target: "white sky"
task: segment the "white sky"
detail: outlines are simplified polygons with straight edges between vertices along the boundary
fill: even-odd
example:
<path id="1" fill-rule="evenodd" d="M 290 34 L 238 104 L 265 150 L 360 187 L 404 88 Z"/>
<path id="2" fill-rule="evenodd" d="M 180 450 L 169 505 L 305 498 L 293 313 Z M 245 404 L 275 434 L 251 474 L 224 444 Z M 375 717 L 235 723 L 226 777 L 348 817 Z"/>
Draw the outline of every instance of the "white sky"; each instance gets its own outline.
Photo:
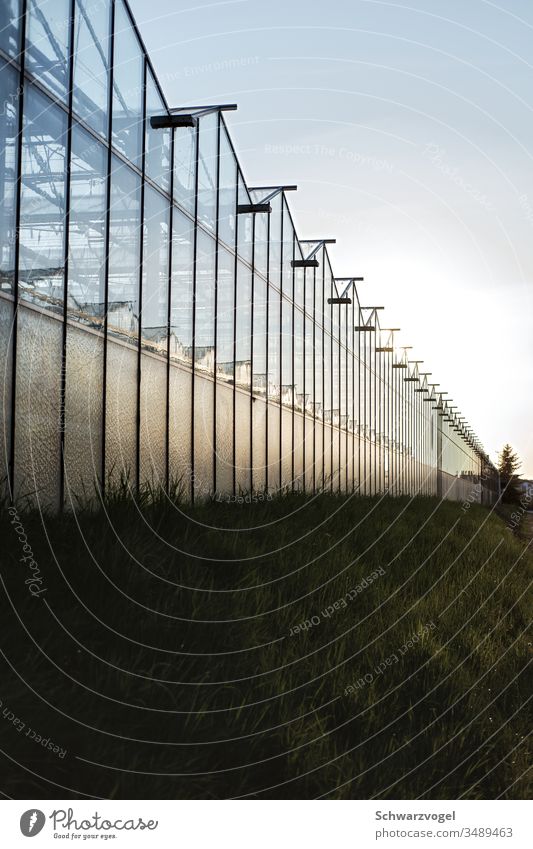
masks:
<path id="1" fill-rule="evenodd" d="M 494 459 L 505 441 L 511 442 L 523 460 L 522 474 L 533 477 L 532 387 L 533 240 L 533 5 L 525 0 L 492 3 L 487 0 L 412 0 L 406 3 L 369 0 L 333 0 L 318 4 L 296 0 L 237 0 L 211 3 L 188 0 L 129 0 L 170 106 L 237 101 L 239 110 L 226 116 L 248 185 L 296 183 L 299 190 L 288 197 L 301 238 L 337 237 L 330 251 L 336 276 L 365 275 L 360 291 L 363 303 L 386 305 L 382 324 L 401 327 L 400 343 L 413 346 L 412 359 L 424 359 L 424 368 L 452 397 Z"/>

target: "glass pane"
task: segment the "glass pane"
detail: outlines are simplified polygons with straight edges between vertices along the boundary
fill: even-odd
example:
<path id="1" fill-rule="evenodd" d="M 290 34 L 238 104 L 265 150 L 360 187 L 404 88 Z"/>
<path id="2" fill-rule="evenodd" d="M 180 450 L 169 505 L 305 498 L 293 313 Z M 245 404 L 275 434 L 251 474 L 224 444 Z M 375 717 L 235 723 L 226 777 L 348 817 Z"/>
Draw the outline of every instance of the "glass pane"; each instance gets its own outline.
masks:
<path id="1" fill-rule="evenodd" d="M 340 422 L 340 354 L 338 338 L 338 334 L 333 340 L 332 357 L 333 355 L 332 387 L 333 391 L 332 410 L 332 423 L 338 426 Z M 339 306 L 333 306 L 334 324 L 338 330 L 338 314 Z"/>
<path id="2" fill-rule="evenodd" d="M 59 498 L 60 442 L 60 386 L 62 339 L 62 324 L 54 318 L 28 309 L 20 309 L 18 317 L 17 372 L 15 398 L 17 417 L 15 435 L 15 453 L 17 460 L 15 471 L 15 498 L 23 497 L 27 505 L 28 494 L 30 504 L 57 510 Z"/>
<path id="3" fill-rule="evenodd" d="M 282 197 L 280 192 L 270 202 L 272 211 L 269 217 L 269 281 L 278 287 L 281 285 L 281 244 L 282 206 Z"/>
<path id="4" fill-rule="evenodd" d="M 220 138 L 220 173 L 219 178 L 220 182 L 219 193 L 219 238 L 234 250 L 235 244 L 236 190 L 237 168 L 235 157 L 230 145 L 225 127 L 221 123 Z"/>
<path id="5" fill-rule="evenodd" d="M 299 410 L 304 410 L 305 406 L 304 387 L 303 383 L 304 379 L 304 368 L 303 321 L 303 313 L 298 309 L 294 309 L 294 364 L 295 408 Z"/>
<path id="6" fill-rule="evenodd" d="M 127 166 L 113 156 L 110 213 L 109 277 L 108 292 L 108 323 L 109 329 L 118 333 L 133 344 L 137 344 L 139 308 L 140 211 L 140 178 Z"/>
<path id="7" fill-rule="evenodd" d="M 304 299 L 304 283 L 305 269 L 300 268 L 294 270 L 294 301 L 297 306 L 303 307 Z M 295 258 L 298 259 L 303 258 L 297 242 L 295 244 L 296 251 L 295 252 Z"/>
<path id="8" fill-rule="evenodd" d="M 167 352 L 168 292 L 169 214 L 169 202 L 155 190 L 146 185 L 145 189 L 143 266 L 142 313 L 142 332 L 143 344 L 162 354 Z"/>
<path id="9" fill-rule="evenodd" d="M 52 309 L 61 307 L 63 300 L 65 191 L 66 164 L 65 160 L 66 114 L 47 98 L 28 85 L 25 100 L 25 117 L 23 135 L 20 241 L 20 297 L 37 302 Z"/>
<path id="10" fill-rule="evenodd" d="M 269 327 L 268 332 L 268 392 L 269 400 L 279 402 L 280 396 L 280 293 L 269 285 L 268 292 L 269 301 L 268 306 Z"/>
<path id="11" fill-rule="evenodd" d="M 237 274 L 236 332 L 235 380 L 237 384 L 247 388 L 251 387 L 251 299 L 252 295 L 251 276 L 251 269 L 238 261 Z"/>
<path id="12" fill-rule="evenodd" d="M 193 305 L 193 274 L 194 226 L 192 221 L 174 208 L 173 215 L 172 261 L 171 319 L 170 338 L 170 357 L 185 364 L 190 365 L 192 360 L 192 327 Z"/>
<path id="13" fill-rule="evenodd" d="M 267 273 L 268 245 L 268 224 L 269 214 L 255 214 L 254 231 L 255 246 L 254 249 L 254 267 L 259 273 L 266 277 Z"/>
<path id="14" fill-rule="evenodd" d="M 220 245 L 218 256 L 218 283 L 217 306 L 217 374 L 229 381 L 233 381 L 234 349 L 234 295 L 235 257 Z"/>
<path id="15" fill-rule="evenodd" d="M 214 374 L 214 367 L 215 295 L 215 240 L 205 233 L 199 230 L 197 236 L 196 280 L 195 339 L 195 368 Z"/>
<path id="16" fill-rule="evenodd" d="M 191 128 L 177 128 L 174 132 L 174 199 L 193 216 L 195 209 L 195 173 L 196 147 L 197 131 Z"/>
<path id="17" fill-rule="evenodd" d="M 147 75 L 147 106 L 146 135 L 145 168 L 146 174 L 166 191 L 170 190 L 170 161 L 171 129 L 151 129 L 150 122 L 150 116 L 165 115 L 166 111 L 152 75 L 148 70 Z"/>
<path id="18" fill-rule="evenodd" d="M 61 99 L 65 100 L 68 89 L 68 50 L 70 19 L 70 0 L 29 0 L 27 18 L 26 59 L 26 69 L 36 76 L 42 84 L 48 88 Z"/>
<path id="19" fill-rule="evenodd" d="M 254 278 L 253 307 L 253 390 L 255 394 L 262 395 L 266 394 L 267 375 L 266 374 L 266 345 L 267 341 L 266 332 L 266 302 L 267 284 L 257 273 Z"/>
<path id="20" fill-rule="evenodd" d="M 16 139 L 18 128 L 18 105 L 17 90 L 19 75 L 13 69 L 6 65 L 0 74 L 0 96 L 3 107 L 0 112 L 0 290 L 12 292 L 13 288 L 16 237 L 15 220 L 15 191 L 17 152 Z"/>
<path id="21" fill-rule="evenodd" d="M 134 164 L 140 167 L 141 161 L 143 83 L 143 58 L 138 40 L 125 9 L 123 2 L 119 0 L 116 5 L 115 22 L 113 97 L 112 141 L 116 148 Z"/>
<path id="22" fill-rule="evenodd" d="M 292 262 L 295 257 L 294 250 L 294 245 L 295 235 L 286 201 L 284 199 L 283 204 L 283 251 L 282 274 L 282 289 L 283 293 L 292 298 L 293 294 L 293 273 Z"/>
<path id="23" fill-rule="evenodd" d="M 304 375 L 305 381 L 305 408 L 312 416 L 314 409 L 314 403 L 315 399 L 314 392 L 314 370 L 315 366 L 314 351 L 314 324 L 311 318 L 305 314 L 305 326 L 304 330 L 305 340 L 305 371 Z"/>
<path id="24" fill-rule="evenodd" d="M 323 391 L 324 395 L 323 406 L 323 417 L 325 422 L 331 423 L 332 417 L 331 411 L 332 407 L 332 400 L 331 396 L 332 388 L 332 377 L 331 373 L 332 361 L 332 341 L 329 335 L 324 334 L 324 376 Z"/>
<path id="25" fill-rule="evenodd" d="M 215 112 L 200 120 L 199 127 L 199 159 L 198 182 L 198 220 L 210 230 L 215 231 L 216 212 L 217 162 L 218 140 L 218 116 Z"/>
<path id="26" fill-rule="evenodd" d="M 0 7 L 0 46 L 8 55 L 17 57 L 20 49 L 20 22 L 21 0 L 2 0 Z"/>
<path id="27" fill-rule="evenodd" d="M 71 185 L 68 283 L 68 309 L 71 318 L 100 327 L 103 319 L 105 306 L 105 231 L 107 150 L 89 134 L 74 123 L 72 132 Z"/>
<path id="28" fill-rule="evenodd" d="M 84 492 L 89 498 L 96 495 L 94 485 L 101 476 L 102 443 L 103 381 L 103 334 L 87 333 L 83 328 L 69 325 L 67 331 L 65 417 L 65 480 L 66 504 L 75 503 L 75 495 Z"/>
<path id="29" fill-rule="evenodd" d="M 96 131 L 103 135 L 107 135 L 108 103 L 108 70 L 110 15 L 110 0 L 76 0 L 74 43 L 74 74 L 73 109 L 79 115 Z"/>
<path id="30" fill-rule="evenodd" d="M 238 252 L 240 257 L 250 264 L 252 263 L 253 235 L 253 214 L 248 213 L 238 215 Z M 239 174 L 238 179 L 238 203 L 243 205 L 250 204 L 251 200 L 243 180 Z"/>
<path id="31" fill-rule="evenodd" d="M 282 332 L 281 341 L 282 349 L 281 366 L 282 370 L 281 381 L 282 403 L 292 407 L 293 401 L 293 389 L 292 344 L 292 336 L 293 328 L 292 317 L 293 307 L 291 302 L 282 297 Z"/>

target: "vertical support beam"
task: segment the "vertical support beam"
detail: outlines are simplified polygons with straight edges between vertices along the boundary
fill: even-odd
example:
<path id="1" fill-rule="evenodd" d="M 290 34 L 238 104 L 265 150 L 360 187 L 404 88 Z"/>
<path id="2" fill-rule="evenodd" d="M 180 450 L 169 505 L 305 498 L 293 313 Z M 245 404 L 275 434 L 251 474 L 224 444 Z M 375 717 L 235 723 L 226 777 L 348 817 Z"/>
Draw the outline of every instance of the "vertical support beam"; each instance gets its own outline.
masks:
<path id="1" fill-rule="evenodd" d="M 59 427 L 60 441 L 59 498 L 59 509 L 62 513 L 64 507 L 65 487 L 65 432 L 66 380 L 68 293 L 69 265 L 70 209 L 71 196 L 72 123 L 74 60 L 74 35 L 75 13 L 75 0 L 70 0 L 69 37 L 68 91 L 67 93 L 68 105 L 66 151 L 65 200 L 64 235 L 64 249 L 62 331 L 60 378 Z"/>
<path id="2" fill-rule="evenodd" d="M 16 415 L 17 354 L 18 346 L 18 312 L 20 296 L 19 286 L 20 240 L 22 170 L 23 134 L 24 128 L 25 74 L 25 44 L 28 12 L 27 7 L 27 0 L 22 0 L 21 21 L 21 36 L 19 89 L 20 95 L 18 101 L 17 163 L 18 177 L 15 188 L 15 237 L 14 264 L 12 346 L 12 357 L 10 413 L 10 433 L 8 486 L 11 501 L 15 500 L 15 482 L 16 462 L 15 449 Z"/>
<path id="3" fill-rule="evenodd" d="M 327 306 L 330 312 L 330 320 L 329 322 L 330 334 L 328 343 L 330 347 L 330 377 L 329 381 L 330 397 L 329 402 L 330 410 L 329 443 L 330 465 L 330 491 L 333 492 L 334 470 L 334 454 L 333 450 L 334 436 L 334 412 L 333 401 L 334 395 L 333 391 L 334 381 L 334 345 L 333 334 L 334 330 L 333 315 L 333 306 L 332 304 Z M 327 298 L 331 298 L 333 293 L 330 288 L 328 292 Z"/>
<path id="4" fill-rule="evenodd" d="M 145 233 L 145 169 L 146 147 L 146 98 L 147 62 L 144 56 L 143 61 L 142 104 L 142 114 L 141 123 L 142 127 L 141 168 L 140 221 L 140 235 L 138 281 L 138 290 L 139 312 L 138 322 L 137 381 L 136 414 L 136 463 L 135 490 L 138 496 L 140 489 L 141 447 L 141 386 L 142 352 L 143 292 L 144 237 Z"/>
<path id="5" fill-rule="evenodd" d="M 355 412 L 355 377 L 356 373 L 355 352 L 355 309 L 356 297 L 355 286 L 352 282 L 352 305 L 350 306 L 349 317 L 351 341 L 351 353 L 352 367 L 351 371 L 352 379 L 352 424 L 351 428 L 352 432 L 352 475 L 351 492 L 355 491 L 356 462 L 355 451 L 355 429 L 356 425 Z"/>
<path id="6" fill-rule="evenodd" d="M 253 393 L 254 367 L 254 323 L 255 301 L 255 224 L 256 220 L 255 213 L 252 217 L 252 257 L 251 288 L 251 304 L 250 327 L 251 340 L 250 341 L 250 421 L 249 444 L 249 455 L 250 459 L 249 480 L 250 494 L 253 493 L 253 420 L 253 409 L 254 397 Z"/>
<path id="7" fill-rule="evenodd" d="M 304 493 L 306 490 L 306 434 L 307 430 L 306 426 L 307 422 L 305 398 L 306 396 L 306 379 L 307 375 L 306 346 L 307 319 L 306 302 L 306 293 L 307 273 L 308 269 L 303 268 L 302 298 L 303 326 L 302 351 L 302 361 L 303 365 L 302 382 L 303 407 L 302 422 L 303 433 L 302 440 L 302 445 L 301 449 L 303 457 L 302 474 L 302 486 Z"/>
<path id="8" fill-rule="evenodd" d="M 325 471 L 326 433 L 326 425 L 324 413 L 325 409 L 325 355 L 326 335 L 324 331 L 324 316 L 327 302 L 327 298 L 325 288 L 325 248 L 323 245 L 321 250 L 322 254 L 320 267 L 322 272 L 321 277 L 321 289 L 322 293 L 321 300 L 322 307 L 321 324 L 321 363 L 322 391 L 322 437 L 321 441 L 322 471 L 322 477 L 321 490 L 324 491 L 326 482 Z"/>
<path id="9" fill-rule="evenodd" d="M 350 416 L 351 412 L 349 408 L 349 340 L 349 333 L 348 320 L 351 309 L 349 304 L 344 308 L 345 336 L 344 342 L 345 350 L 344 354 L 345 368 L 345 402 L 343 414 L 344 418 L 344 427 L 345 453 L 345 485 L 346 493 L 350 493 L 349 473 L 348 475 L 349 463 L 349 436 Z"/>
<path id="10" fill-rule="evenodd" d="M 103 369 L 102 428 L 102 480 L 101 485 L 102 499 L 105 495 L 107 471 L 106 442 L 107 416 L 107 378 L 108 356 L 108 331 L 110 250 L 111 193 L 112 189 L 112 150 L 111 146 L 112 130 L 113 95 L 114 61 L 115 26 L 115 3 L 111 2 L 110 38 L 109 68 L 108 81 L 108 130 L 107 169 L 105 235 L 104 301 L 104 319 L 103 328 L 104 334 Z"/>
<path id="11" fill-rule="evenodd" d="M 265 390 L 265 491 L 269 491 L 269 412 L 270 408 L 269 389 L 269 352 L 270 330 L 270 246 L 271 234 L 270 215 L 267 215 L 267 240 L 266 263 L 266 276 L 267 280 L 266 291 L 266 302 L 265 331 L 266 335 L 265 344 L 265 379 L 266 383 Z"/>
<path id="12" fill-rule="evenodd" d="M 170 346 L 171 324 L 172 294 L 173 254 L 173 210 L 174 206 L 173 202 L 174 180 L 174 155 L 175 131 L 173 129 L 170 135 L 170 187 L 169 228 L 168 279 L 167 308 L 167 325 L 166 342 L 167 346 L 166 357 L 166 413 L 165 436 L 165 490 L 168 496 L 170 493 Z"/>
<path id="13" fill-rule="evenodd" d="M 215 265 L 214 272 L 215 276 L 214 307 L 214 357 L 213 390 L 213 423 L 212 438 L 213 442 L 212 469 L 213 493 L 217 492 L 217 363 L 218 351 L 217 347 L 218 335 L 218 300 L 219 266 L 219 225 L 220 203 L 220 161 L 221 139 L 221 113 L 219 112 L 217 116 L 217 157 L 216 180 L 216 214 L 215 229 Z"/>
<path id="14" fill-rule="evenodd" d="M 283 273 L 284 233 L 285 213 L 284 215 L 285 200 L 284 191 L 281 194 L 281 222 L 280 245 L 280 271 L 279 282 L 280 294 L 279 317 L 279 369 L 280 393 L 279 430 L 279 491 L 281 492 L 283 480 L 283 465 L 282 461 L 283 449 L 283 401 L 282 396 L 283 374 Z"/>
<path id="15" fill-rule="evenodd" d="M 190 486 L 191 504 L 194 504 L 195 496 L 194 480 L 195 476 L 195 387 L 196 357 L 196 304 L 197 282 L 198 242 L 198 203 L 199 181 L 199 153 L 201 120 L 195 128 L 195 166 L 194 189 L 194 225 L 193 248 L 193 278 L 192 319 L 192 352 L 191 375 L 191 444 L 190 467 Z"/>
<path id="16" fill-rule="evenodd" d="M 291 314 L 291 358 L 292 362 L 291 375 L 291 383 L 292 387 L 291 396 L 291 491 L 295 491 L 295 393 L 296 386 L 295 383 L 295 271 L 293 263 L 296 257 L 295 252 L 295 235 L 293 232 L 292 243 L 292 261 L 293 259 L 291 274 L 292 305 Z"/>
<path id="17" fill-rule="evenodd" d="M 312 374 L 313 396 L 313 404 L 312 408 L 313 414 L 313 474 L 312 493 L 316 494 L 316 268 L 313 268 L 312 274 L 313 276 L 313 299 L 312 322 L 312 350 L 313 354 L 312 359 Z"/>

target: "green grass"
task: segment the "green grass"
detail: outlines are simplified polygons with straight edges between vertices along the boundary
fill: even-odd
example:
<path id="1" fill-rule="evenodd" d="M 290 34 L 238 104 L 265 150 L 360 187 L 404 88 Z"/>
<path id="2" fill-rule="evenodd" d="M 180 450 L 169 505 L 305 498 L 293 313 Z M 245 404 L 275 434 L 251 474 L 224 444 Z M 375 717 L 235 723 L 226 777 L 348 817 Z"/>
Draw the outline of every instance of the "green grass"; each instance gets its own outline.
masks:
<path id="1" fill-rule="evenodd" d="M 2 791 L 16 798 L 62 798 L 88 795 L 123 798 L 221 798 L 247 795 L 262 798 L 496 798 L 531 797 L 530 680 L 531 637 L 527 635 L 533 557 L 497 516 L 478 506 L 463 512 L 461 505 L 430 499 L 369 499 L 322 495 L 313 499 L 296 495 L 250 504 L 205 503 L 192 508 L 152 493 L 135 505 L 118 492 L 102 510 L 42 519 L 35 511 L 20 518 L 47 592 L 33 599 L 24 583 L 28 570 L 7 507 L 1 511 L 2 569 L 1 711 Z M 62 759 L 25 735 L 28 726 L 68 751 Z M 344 606 L 338 601 L 378 568 L 383 571 Z M 295 626 L 307 620 L 316 624 L 294 634 Z M 26 724 L 19 733 L 8 711 Z"/>

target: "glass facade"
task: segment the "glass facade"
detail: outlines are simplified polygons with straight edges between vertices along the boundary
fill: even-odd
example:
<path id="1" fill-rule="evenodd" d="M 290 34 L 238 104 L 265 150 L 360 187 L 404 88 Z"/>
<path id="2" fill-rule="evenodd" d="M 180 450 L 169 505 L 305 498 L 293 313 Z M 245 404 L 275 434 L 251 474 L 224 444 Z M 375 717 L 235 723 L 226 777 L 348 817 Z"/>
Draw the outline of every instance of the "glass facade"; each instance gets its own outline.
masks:
<path id="1" fill-rule="evenodd" d="M 167 488 L 177 481 L 189 498 L 240 491 L 293 489 L 315 491 L 437 495 L 462 499 L 477 491 L 481 500 L 495 499 L 495 469 L 456 413 L 394 345 L 394 332 L 381 328 L 377 311 L 360 307 L 355 281 L 335 279 L 325 243 L 299 240 L 285 189 L 248 187 L 233 147 L 222 108 L 197 108 L 190 126 L 172 126 L 171 115 L 125 0 L 4 0 L 0 13 L 1 168 L 0 253 L 1 476 L 12 496 L 29 495 L 51 509 L 122 480 L 134 491 L 147 482 Z M 151 126 L 155 117 L 168 119 L 164 128 Z"/>

